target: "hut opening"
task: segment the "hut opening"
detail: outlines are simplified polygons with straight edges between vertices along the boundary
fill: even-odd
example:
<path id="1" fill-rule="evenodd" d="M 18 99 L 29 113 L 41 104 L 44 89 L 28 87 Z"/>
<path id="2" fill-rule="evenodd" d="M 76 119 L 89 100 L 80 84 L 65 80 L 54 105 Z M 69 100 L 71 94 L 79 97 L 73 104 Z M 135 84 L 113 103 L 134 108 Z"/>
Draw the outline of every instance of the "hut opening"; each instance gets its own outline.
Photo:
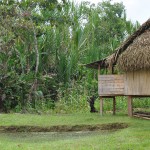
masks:
<path id="1" fill-rule="evenodd" d="M 128 98 L 128 114 L 130 117 L 133 116 L 132 98 L 135 97 L 150 97 L 150 17 L 140 28 L 123 42 L 120 47 L 117 48 L 115 52 L 111 55 L 101 60 L 88 64 L 84 65 L 90 68 L 97 69 L 98 71 L 98 92 L 100 99 L 100 113 L 102 116 L 103 112 L 103 98 L 112 98 L 113 100 L 113 114 L 115 114 L 116 108 L 116 101 L 115 97 L 118 96 L 127 96 Z M 100 69 L 104 69 L 108 70 L 107 74 L 100 75 Z M 119 70 L 120 74 L 115 74 L 116 67 Z"/>

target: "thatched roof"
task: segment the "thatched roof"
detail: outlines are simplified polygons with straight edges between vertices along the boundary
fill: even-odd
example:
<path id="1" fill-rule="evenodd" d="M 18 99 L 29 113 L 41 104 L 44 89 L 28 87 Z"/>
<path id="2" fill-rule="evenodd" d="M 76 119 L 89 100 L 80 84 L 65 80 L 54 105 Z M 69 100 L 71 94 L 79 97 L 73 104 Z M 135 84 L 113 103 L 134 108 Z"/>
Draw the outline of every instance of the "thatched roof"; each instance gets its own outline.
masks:
<path id="1" fill-rule="evenodd" d="M 135 39 L 127 48 L 118 58 L 117 62 L 117 66 L 118 66 L 120 70 L 127 71 L 131 71 L 142 70 L 140 69 L 145 70 L 150 69 L 150 29 L 149 29 Z"/>
<path id="2" fill-rule="evenodd" d="M 136 70 L 143 69 L 150 69 L 150 61 L 144 61 L 146 60 L 149 58 L 150 58 L 150 50 L 148 44 L 150 40 L 150 35 L 149 37 L 150 31 L 149 33 L 150 25 L 150 17 L 139 29 L 124 41 L 121 45 L 121 46 L 116 49 L 115 53 L 102 60 L 95 62 L 91 63 L 93 65 L 91 66 L 89 65 L 91 64 L 87 64 L 87 67 L 91 67 L 92 69 L 92 66 L 97 67 L 99 61 L 101 68 L 105 68 L 111 65 L 113 65 L 113 66 L 117 64 L 121 70 L 126 71 Z M 130 61 L 133 59 L 134 56 L 134 61 Z M 134 55 L 136 53 L 137 54 L 136 56 Z M 140 61 L 141 58 L 143 61 Z M 148 68 L 148 64 L 149 62 L 149 67 Z M 102 62 L 103 60 L 103 63 L 100 63 Z M 94 65 L 96 63 L 97 65 Z M 143 57 L 146 56 L 148 57 Z M 136 46 L 136 50 L 135 48 Z M 149 52 L 148 50 L 149 48 Z M 134 53 L 133 52 L 134 49 Z M 146 55 L 144 55 L 145 53 Z M 141 47 L 143 48 L 140 48 Z M 146 53 L 147 51 L 147 54 Z M 137 60 L 139 61 L 136 61 Z"/>
<path id="3" fill-rule="evenodd" d="M 99 67 L 99 64 L 101 69 L 108 68 L 111 63 L 111 61 L 114 56 L 114 54 L 111 55 L 105 58 L 95 62 L 84 65 L 89 68 L 98 69 L 98 65 Z M 109 60 L 109 64 L 108 62 Z M 112 63 L 113 63 L 113 62 L 112 61 Z"/>
<path id="4" fill-rule="evenodd" d="M 104 65 L 106 65 L 106 61 L 105 63 L 106 59 L 102 59 L 102 60 L 97 61 L 84 65 L 85 66 L 89 68 L 98 69 L 99 64 L 100 66 L 100 68 L 106 68 L 108 67 Z"/>

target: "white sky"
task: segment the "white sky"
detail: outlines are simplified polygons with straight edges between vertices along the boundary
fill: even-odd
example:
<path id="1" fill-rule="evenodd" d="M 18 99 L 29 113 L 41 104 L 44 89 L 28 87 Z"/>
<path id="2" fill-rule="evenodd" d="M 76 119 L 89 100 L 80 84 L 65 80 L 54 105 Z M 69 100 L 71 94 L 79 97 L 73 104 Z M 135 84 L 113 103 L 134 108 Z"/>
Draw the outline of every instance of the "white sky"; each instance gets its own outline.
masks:
<path id="1" fill-rule="evenodd" d="M 114 2 L 123 2 L 123 3 L 125 6 L 126 11 L 128 20 L 131 20 L 132 22 L 139 21 L 140 23 L 141 24 L 148 20 L 150 17 L 150 0 L 111 0 Z M 102 2 L 102 0 L 71 0 L 77 2 L 88 1 L 92 3 L 98 4 L 96 3 L 101 2 Z"/>

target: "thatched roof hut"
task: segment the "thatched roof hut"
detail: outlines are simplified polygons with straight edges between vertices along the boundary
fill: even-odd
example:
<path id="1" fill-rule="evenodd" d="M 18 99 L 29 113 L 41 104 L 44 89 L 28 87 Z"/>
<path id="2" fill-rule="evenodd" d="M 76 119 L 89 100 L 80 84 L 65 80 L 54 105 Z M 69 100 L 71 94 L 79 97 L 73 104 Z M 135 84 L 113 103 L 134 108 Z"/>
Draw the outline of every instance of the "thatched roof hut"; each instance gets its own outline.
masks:
<path id="1" fill-rule="evenodd" d="M 97 69 L 98 67 L 99 64 L 101 68 L 106 68 L 112 65 L 113 66 L 117 65 L 121 71 L 133 71 L 137 70 L 146 69 L 144 70 L 150 69 L 150 17 L 140 28 L 123 42 L 120 47 L 117 48 L 115 52 L 111 55 L 103 59 L 96 62 L 91 63 L 86 65 L 88 67 Z"/>
<path id="2" fill-rule="evenodd" d="M 86 66 L 91 68 L 98 69 L 98 91 L 100 98 L 100 112 L 102 115 L 103 111 L 103 98 L 107 97 L 108 98 L 113 98 L 113 112 L 115 115 L 115 108 L 116 102 L 115 97 L 118 96 L 128 96 L 128 115 L 131 116 L 133 115 L 132 103 L 132 99 L 133 97 L 137 97 L 150 96 L 150 42 L 150 19 L 148 19 L 141 27 L 124 42 L 123 42 L 121 46 L 116 49 L 115 53 L 103 59 L 86 65 Z M 114 66 L 118 66 L 119 70 L 120 70 L 125 72 L 122 74 L 115 74 L 114 67 Z M 108 68 L 109 71 L 104 74 L 101 75 L 100 69 L 106 69 L 104 68 Z"/>

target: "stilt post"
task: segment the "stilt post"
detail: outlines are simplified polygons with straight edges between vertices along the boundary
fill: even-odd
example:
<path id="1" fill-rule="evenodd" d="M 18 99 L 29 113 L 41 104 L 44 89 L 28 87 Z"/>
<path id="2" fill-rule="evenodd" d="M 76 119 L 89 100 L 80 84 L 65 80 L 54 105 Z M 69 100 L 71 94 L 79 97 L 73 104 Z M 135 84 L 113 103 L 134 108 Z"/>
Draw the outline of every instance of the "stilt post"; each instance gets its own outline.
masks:
<path id="1" fill-rule="evenodd" d="M 133 115 L 132 100 L 132 96 L 128 96 L 128 116 L 132 117 Z"/>
<path id="2" fill-rule="evenodd" d="M 100 114 L 102 117 L 103 113 L 103 97 L 100 97 Z"/>
<path id="3" fill-rule="evenodd" d="M 113 115 L 117 114 L 116 113 L 116 99 L 117 98 L 113 97 Z"/>
<path id="4" fill-rule="evenodd" d="M 100 96 L 100 115 L 102 116 L 103 114 L 103 98 L 104 97 Z M 98 84 L 100 84 L 99 78 L 100 72 L 100 63 L 98 66 Z M 100 95 L 100 93 L 98 94 Z"/>

